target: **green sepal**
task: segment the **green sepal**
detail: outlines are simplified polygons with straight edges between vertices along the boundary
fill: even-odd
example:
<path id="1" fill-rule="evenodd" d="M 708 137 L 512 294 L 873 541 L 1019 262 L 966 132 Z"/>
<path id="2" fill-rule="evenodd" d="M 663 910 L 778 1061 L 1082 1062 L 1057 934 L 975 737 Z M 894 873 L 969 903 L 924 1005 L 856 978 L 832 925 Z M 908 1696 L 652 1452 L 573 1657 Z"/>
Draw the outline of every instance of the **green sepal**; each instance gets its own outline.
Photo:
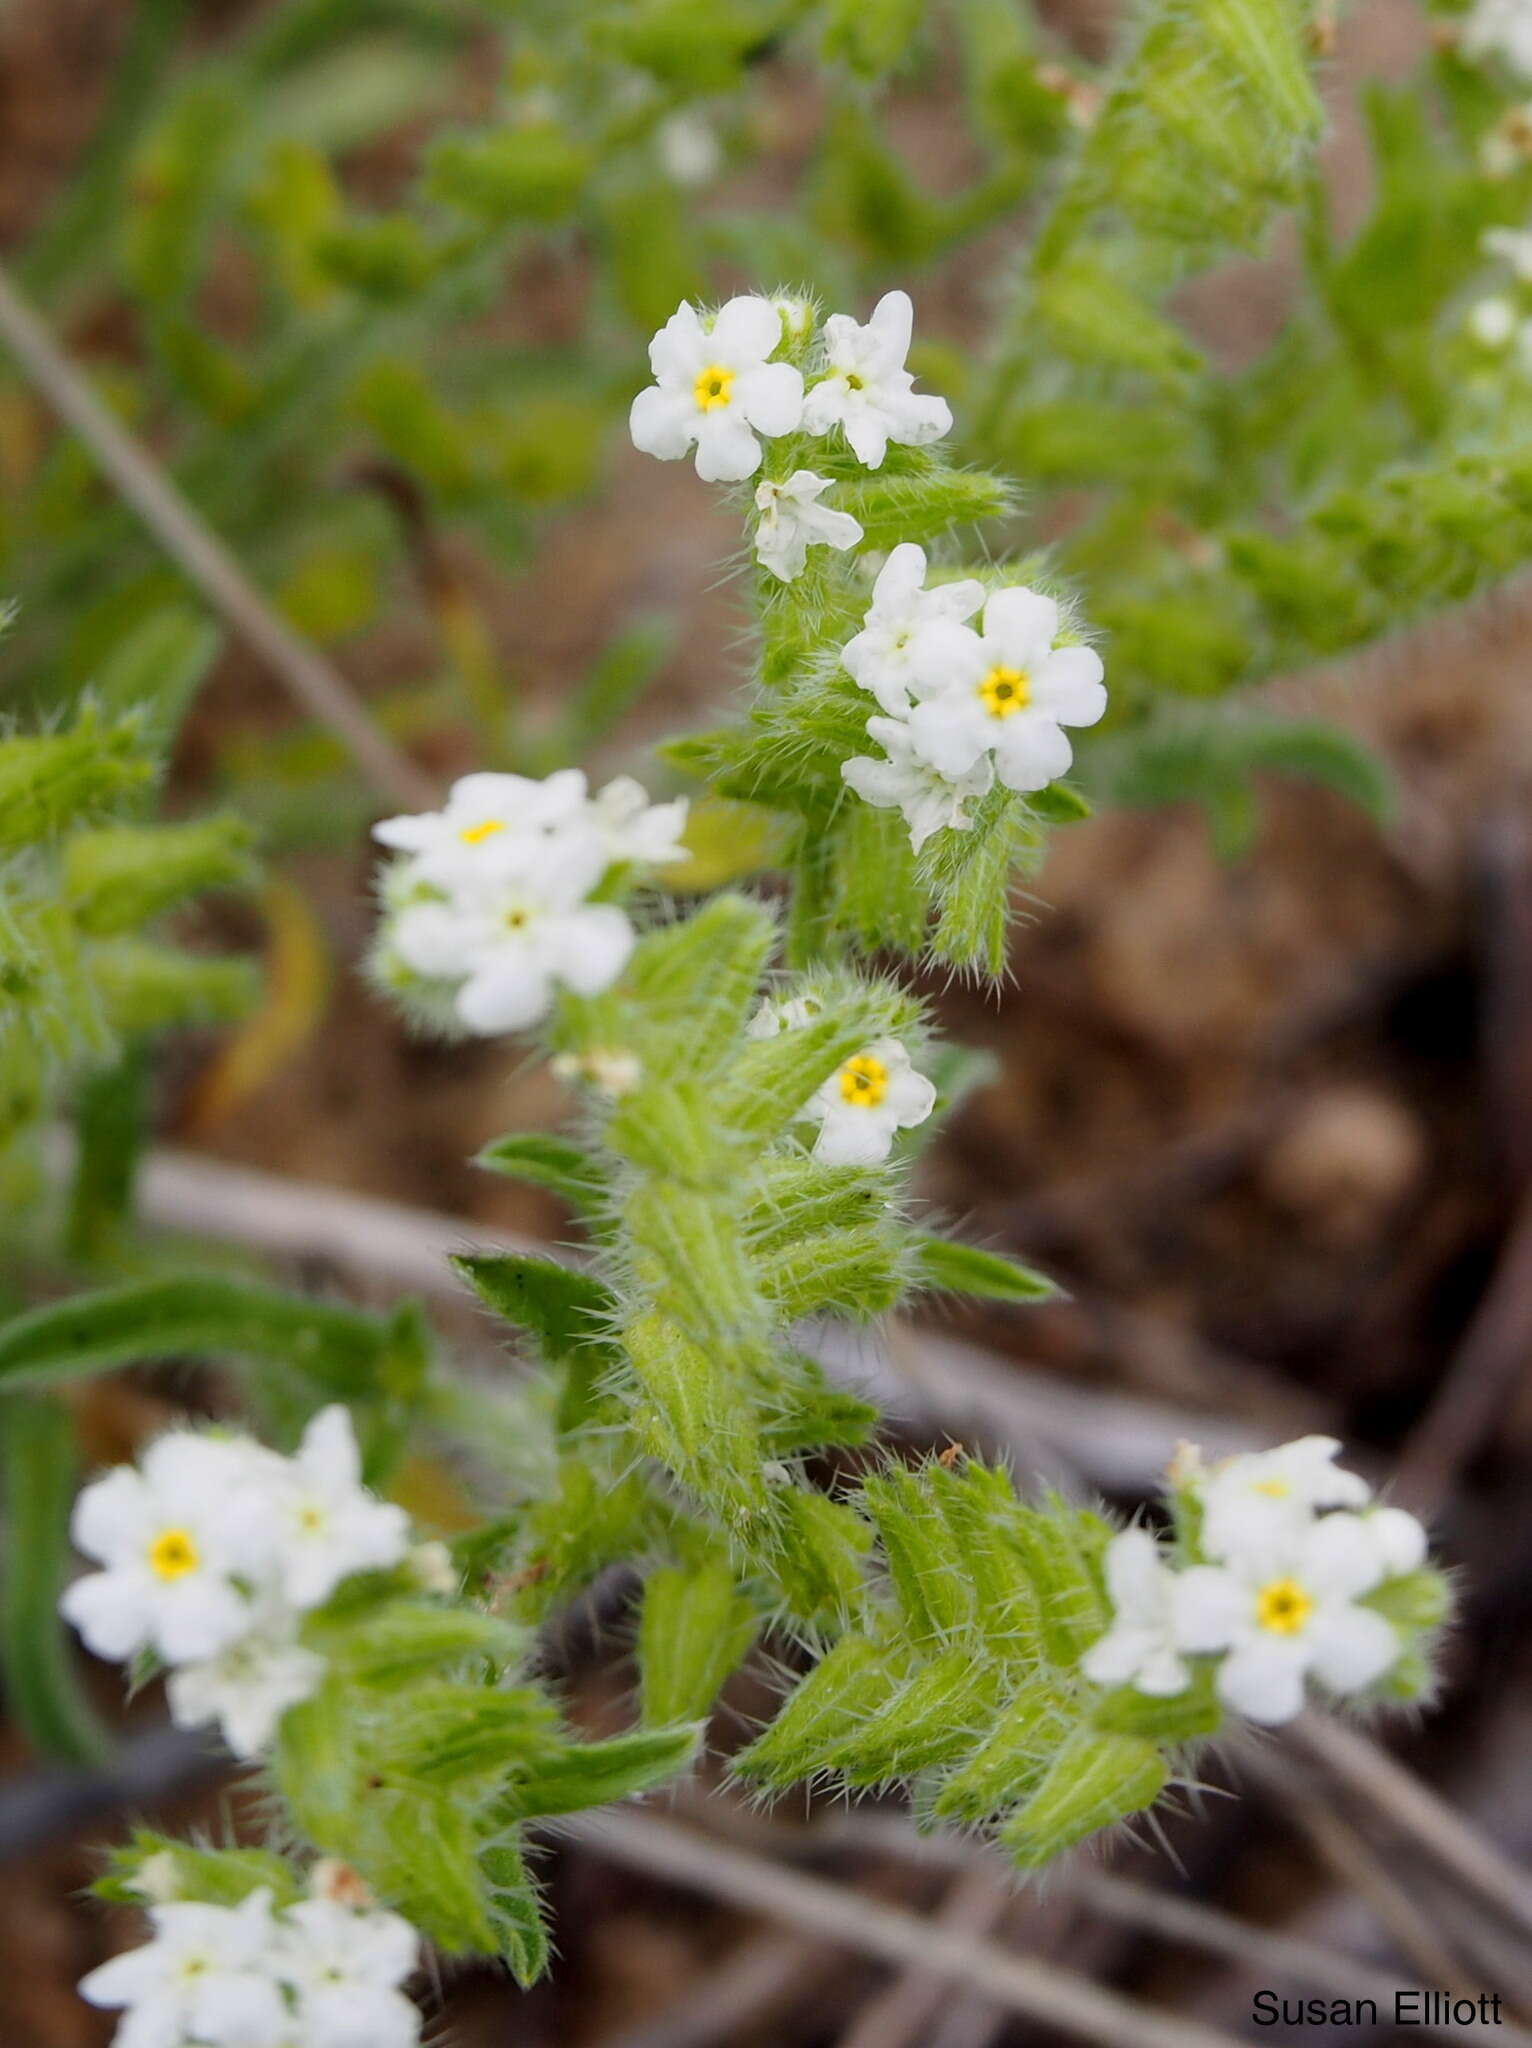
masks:
<path id="1" fill-rule="evenodd" d="M 106 828 L 75 834 L 64 843 L 61 859 L 64 892 L 81 930 L 93 936 L 114 935 L 133 930 L 177 902 L 205 890 L 249 885 L 257 871 L 251 855 L 251 829 L 242 819 L 227 815 L 185 824 Z"/>
<path id="2" fill-rule="evenodd" d="M 999 1830 L 998 1841 L 1020 1868 L 1041 1868 L 1064 1850 L 1084 1838 L 1150 1807 L 1170 1778 L 1165 1760 L 1155 1745 L 1136 1736 L 1077 1730 L 1059 1748 L 1036 1791 Z"/>
<path id="3" fill-rule="evenodd" d="M 546 1697 L 530 1688 L 504 1688 L 439 1680 L 416 1685 L 389 1700 L 387 1722 L 378 1732 L 375 1751 L 378 1772 L 390 1778 L 396 1775 L 425 1785 L 447 1787 L 521 1767 L 548 1747 L 556 1727 L 556 1713 Z"/>
<path id="4" fill-rule="evenodd" d="M 141 1874 L 146 1863 L 168 1859 L 175 1876 L 168 1897 L 226 1907 L 236 1906 L 258 1889 L 270 1890 L 275 1910 L 298 1902 L 303 1892 L 296 1872 L 281 1855 L 255 1848 L 210 1850 L 146 1829 L 136 1829 L 129 1843 L 111 1850 L 106 1870 L 89 1888 L 95 1896 L 114 1903 L 139 1905 L 164 1902 L 166 1892 L 156 1885 L 153 1897 L 144 1889 Z"/>
<path id="5" fill-rule="evenodd" d="M 738 1777 L 772 1786 L 786 1786 L 823 1770 L 826 1752 L 890 1700 L 904 1676 L 905 1659 L 896 1650 L 890 1658 L 863 1635 L 848 1635 L 835 1644 L 789 1697 L 765 1731 L 733 1760 L 731 1768 Z"/>
<path id="6" fill-rule="evenodd" d="M 662 1728 L 706 1720 L 723 1685 L 753 1644 L 760 1623 L 753 1603 L 739 1592 L 727 1563 L 718 1559 L 687 1568 L 662 1568 L 645 1579 L 639 1627 L 638 1650 L 642 1718 L 646 1726 Z"/>
<path id="7" fill-rule="evenodd" d="M 476 1608 L 430 1604 L 424 1601 L 391 1600 L 379 1610 L 356 1620 L 341 1618 L 327 1627 L 323 1616 L 309 1623 L 308 1640 L 358 1683 L 388 1688 L 472 1658 L 503 1667 L 527 1647 L 529 1633 L 518 1625 Z"/>
<path id="8" fill-rule="evenodd" d="M 513 1830 L 482 1852 L 481 1863 L 488 1892 L 490 1912 L 498 1935 L 498 1948 L 517 1983 L 525 1990 L 545 1973 L 550 1957 L 549 1934 L 538 1891 Z"/>
<path id="9" fill-rule="evenodd" d="M 1071 1721 L 1072 1705 L 1051 1679 L 1038 1677 L 1022 1682 L 990 1730 L 966 1758 L 942 1783 L 930 1806 L 933 1817 L 979 1824 L 1038 1787 Z"/>
<path id="10" fill-rule="evenodd" d="M 503 1818 L 518 1821 L 557 1816 L 619 1801 L 654 1787 L 686 1767 L 698 1751 L 703 1731 L 699 1725 L 643 1730 L 592 1743 L 572 1744 L 545 1752 L 519 1774 L 496 1810 Z"/>
<path id="11" fill-rule="evenodd" d="M 1091 1715 L 1092 1725 L 1103 1731 L 1140 1736 L 1161 1743 L 1179 1743 L 1215 1735 L 1223 1724 L 1224 1714 L 1216 1694 L 1214 1669 L 1209 1663 L 1195 1665 L 1190 1682 L 1182 1693 L 1166 1697 L 1153 1697 L 1126 1685 L 1106 1693 Z"/>

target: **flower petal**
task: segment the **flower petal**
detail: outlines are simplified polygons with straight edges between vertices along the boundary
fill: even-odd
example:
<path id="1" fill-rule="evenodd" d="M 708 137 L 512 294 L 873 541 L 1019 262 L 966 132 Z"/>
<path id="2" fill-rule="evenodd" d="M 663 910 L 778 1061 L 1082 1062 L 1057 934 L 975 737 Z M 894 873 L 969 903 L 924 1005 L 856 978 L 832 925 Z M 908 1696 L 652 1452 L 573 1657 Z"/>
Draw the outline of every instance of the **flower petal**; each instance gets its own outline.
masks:
<path id="1" fill-rule="evenodd" d="M 1397 1632 L 1383 1615 L 1362 1607 L 1339 1604 L 1324 1607 L 1314 1616 L 1305 1634 L 1310 1664 L 1317 1677 L 1334 1692 L 1345 1695 L 1364 1689 L 1388 1671 L 1399 1659 L 1401 1644 Z"/>
<path id="2" fill-rule="evenodd" d="M 1028 671 L 1040 667 L 1050 653 L 1059 622 L 1059 609 L 1055 600 L 1026 586 L 1013 586 L 993 593 L 986 601 L 982 628 L 986 642 L 992 642 L 1004 661 Z"/>
<path id="3" fill-rule="evenodd" d="M 1067 772 L 1073 760 L 1071 743 L 1061 727 L 1045 714 L 1028 710 L 1000 723 L 993 743 L 997 777 L 1007 787 L 1019 793 L 1040 790 Z"/>
<path id="4" fill-rule="evenodd" d="M 1032 679 L 1032 703 L 1062 725 L 1084 727 L 1096 724 L 1107 709 L 1107 693 L 1102 680 L 1103 663 L 1093 648 L 1073 646 L 1056 650 L 1047 656 Z"/>
<path id="5" fill-rule="evenodd" d="M 695 431 L 697 440 L 696 469 L 699 477 L 710 482 L 741 482 L 756 472 L 762 459 L 760 444 L 741 415 L 731 407 L 712 414 L 699 415 Z"/>
<path id="6" fill-rule="evenodd" d="M 757 295 L 742 295 L 732 298 L 720 308 L 706 337 L 718 361 L 737 370 L 762 362 L 776 349 L 782 338 L 781 318 L 770 301 Z"/>
<path id="7" fill-rule="evenodd" d="M 740 373 L 735 382 L 735 404 L 744 417 L 763 435 L 774 437 L 795 431 L 800 423 L 803 407 L 803 387 L 801 374 L 789 364 L 770 364 Z"/>
<path id="8" fill-rule="evenodd" d="M 479 1035 L 490 1036 L 524 1030 L 541 1020 L 551 1006 L 552 992 L 548 974 L 527 949 L 503 948 L 466 980 L 455 998 L 456 1013 L 466 1027 Z"/>
<path id="9" fill-rule="evenodd" d="M 663 460 L 674 460 L 684 456 L 696 435 L 699 416 L 691 394 L 651 385 L 640 391 L 630 405 L 629 424 L 631 440 L 639 451 Z"/>
<path id="10" fill-rule="evenodd" d="M 1276 1725 L 1294 1718 L 1304 1704 L 1304 1651 L 1295 1639 L 1266 1636 L 1239 1644 L 1218 1665 L 1215 1687 L 1221 1700 L 1235 1711 L 1262 1725 Z"/>

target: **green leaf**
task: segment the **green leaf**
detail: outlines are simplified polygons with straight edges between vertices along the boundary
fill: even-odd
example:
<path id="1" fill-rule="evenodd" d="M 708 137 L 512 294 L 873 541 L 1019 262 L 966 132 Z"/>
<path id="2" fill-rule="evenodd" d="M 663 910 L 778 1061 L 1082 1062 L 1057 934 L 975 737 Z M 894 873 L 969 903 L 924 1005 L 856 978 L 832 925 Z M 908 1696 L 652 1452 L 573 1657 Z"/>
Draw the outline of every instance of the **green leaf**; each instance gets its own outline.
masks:
<path id="1" fill-rule="evenodd" d="M 583 1219 L 602 1210 L 608 1195 L 604 1174 L 592 1155 L 566 1140 L 544 1133 L 508 1134 L 491 1142 L 478 1153 L 475 1163 L 485 1169 L 542 1187 L 559 1195 Z"/>
<path id="2" fill-rule="evenodd" d="M 8 1708 L 40 1755 L 79 1765 L 100 1765 L 111 1747 L 77 1676 L 67 1634 L 58 1612 L 58 1600 L 70 1571 L 69 1519 L 78 1475 L 72 1418 L 59 1403 L 16 1396 L 0 1403 L 0 1436 L 3 1440 L 5 1542 L 3 1584 L 0 1588 L 0 1652 Z"/>
<path id="3" fill-rule="evenodd" d="M 503 1803 L 502 1812 L 509 1819 L 524 1820 L 554 1816 L 612 1803 L 653 1787 L 683 1769 L 694 1758 L 703 1732 L 700 1725 L 676 1728 L 647 1730 L 592 1743 L 572 1745 L 545 1753 L 518 1777 Z"/>
<path id="4" fill-rule="evenodd" d="M 717 1560 L 688 1569 L 660 1569 L 645 1580 L 639 1632 L 639 1659 L 643 1721 L 647 1726 L 665 1728 L 684 1721 L 704 1721 L 725 1682 L 753 1643 L 759 1622 L 752 1602 L 737 1592 L 733 1575 L 725 1561 Z"/>
<path id="5" fill-rule="evenodd" d="M 615 1298 L 601 1282 L 577 1270 L 540 1257 L 510 1253 L 480 1253 L 455 1256 L 452 1263 L 488 1307 L 535 1338 L 541 1355 L 550 1363 L 561 1363 L 580 1353 L 594 1351 L 617 1357 L 617 1348 L 606 1334 L 616 1310 Z"/>
<path id="6" fill-rule="evenodd" d="M 921 1281 L 948 1292 L 993 1300 L 1038 1301 L 1057 1297 L 1061 1290 L 1045 1276 L 1000 1254 L 926 1233 L 915 1233 L 916 1270 Z"/>
<path id="7" fill-rule="evenodd" d="M 500 1937 L 500 1951 L 518 1984 L 525 1989 L 538 1980 L 546 1970 L 550 1955 L 549 1935 L 536 1887 L 529 1873 L 518 1841 L 513 1833 L 484 1852 L 481 1861 L 490 1896 L 490 1909 Z"/>
<path id="8" fill-rule="evenodd" d="M 504 1666 L 526 1646 L 527 1632 L 510 1622 L 475 1608 L 437 1606 L 415 1601 L 394 1601 L 375 1613 L 326 1628 L 322 1623 L 309 1625 L 313 1645 L 346 1670 L 357 1683 L 388 1688 L 473 1658 Z"/>
<path id="9" fill-rule="evenodd" d="M 272 1362 L 290 1367 L 328 1393 L 350 1400 L 378 1392 L 389 1369 L 394 1333 L 391 1324 L 356 1311 L 318 1303 L 217 1275 L 140 1280 L 37 1308 L 0 1325 L 0 1388 L 40 1388 L 147 1360 L 210 1354 Z"/>

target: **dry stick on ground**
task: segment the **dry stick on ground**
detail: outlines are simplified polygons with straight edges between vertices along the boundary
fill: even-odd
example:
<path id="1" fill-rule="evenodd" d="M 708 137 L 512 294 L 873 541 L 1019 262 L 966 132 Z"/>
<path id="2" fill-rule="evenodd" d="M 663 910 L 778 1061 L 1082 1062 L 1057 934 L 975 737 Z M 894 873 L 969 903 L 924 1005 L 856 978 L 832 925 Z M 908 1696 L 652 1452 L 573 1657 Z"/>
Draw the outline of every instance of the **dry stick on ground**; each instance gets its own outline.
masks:
<path id="1" fill-rule="evenodd" d="M 1293 1726 L 1292 1733 L 1325 1768 L 1377 1814 L 1390 1821 L 1479 1896 L 1500 1909 L 1525 1930 L 1532 1932 L 1532 1878 L 1428 1787 L 1378 1745 L 1339 1722 L 1307 1712 Z"/>
<path id="2" fill-rule="evenodd" d="M 797 2008 L 817 1988 L 839 1955 L 798 1934 L 768 1933 L 742 1942 L 724 1961 L 688 1989 L 661 2014 L 607 2037 L 602 2048 L 708 2048 L 746 2026 L 762 2026 Z"/>
<path id="3" fill-rule="evenodd" d="M 208 603 L 283 683 L 294 699 L 343 743 L 371 785 L 391 802 L 433 808 L 437 796 L 431 781 L 376 725 L 338 671 L 274 612 L 226 547 L 144 449 L 117 422 L 67 358 L 0 265 L 0 336 L 55 411 L 77 434 L 120 496 Z"/>
<path id="4" fill-rule="evenodd" d="M 1138 1881 L 1102 1871 L 1078 1857 L 1049 1873 L 1049 1885 L 1101 1913 L 1146 1934 L 1245 1965 L 1252 1978 L 1264 1984 L 1274 1980 L 1329 1999 L 1374 2000 L 1382 2010 L 1392 2010 L 1395 1992 L 1423 1988 L 1346 1954 L 1307 1939 L 1270 1931 L 1198 1901 L 1174 1896 Z M 906 1820 L 876 1813 L 845 1813 L 800 1831 L 752 1823 L 757 1839 L 781 1837 L 780 1855 L 848 1851 L 901 1855 L 918 1862 L 956 1871 L 980 1863 L 1003 1870 L 995 1851 L 964 1835 L 918 1835 Z M 1422 2035 L 1472 2048 L 1482 2040 L 1482 2028 L 1448 2022 L 1421 2026 Z M 1532 2036 L 1515 2027 L 1496 2032 L 1506 2048 L 1532 2048 Z"/>
<path id="5" fill-rule="evenodd" d="M 839 2048 L 922 2048 L 948 1994 L 947 1978 L 917 1958 L 865 2006 L 841 2037 Z M 977 1862 L 959 1873 L 934 1915 L 932 1924 L 980 1937 L 989 1936 L 1015 1896 L 1015 1889 L 1000 1869 Z"/>
<path id="6" fill-rule="evenodd" d="M 673 1822 L 616 1808 L 558 1825 L 586 1848 L 659 1878 L 799 1930 L 813 1938 L 834 1940 L 902 1968 L 912 1961 L 1023 2016 L 1047 2024 L 1074 2039 L 1111 2048 L 1233 2048 L 1231 2037 L 1170 2013 L 1162 2013 L 1036 1958 L 1012 1955 L 970 1934 L 718 1842 Z"/>

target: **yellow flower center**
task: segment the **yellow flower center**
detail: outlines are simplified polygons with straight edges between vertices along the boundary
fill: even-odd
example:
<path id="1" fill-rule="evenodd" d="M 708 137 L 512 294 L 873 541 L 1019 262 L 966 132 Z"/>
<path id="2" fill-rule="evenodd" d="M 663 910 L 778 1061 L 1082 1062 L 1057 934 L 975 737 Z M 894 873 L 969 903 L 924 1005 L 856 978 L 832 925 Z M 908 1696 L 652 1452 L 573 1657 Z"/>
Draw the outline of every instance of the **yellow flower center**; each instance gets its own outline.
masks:
<path id="1" fill-rule="evenodd" d="M 529 923 L 529 913 L 523 908 L 517 907 L 506 911 L 503 922 L 507 930 L 520 931 Z"/>
<path id="2" fill-rule="evenodd" d="M 1288 1482 L 1280 1478 L 1272 1478 L 1257 1482 L 1252 1487 L 1253 1492 L 1275 1500 L 1285 1499 L 1289 1496 L 1291 1489 Z"/>
<path id="3" fill-rule="evenodd" d="M 889 1078 L 888 1068 L 880 1060 L 868 1055 L 860 1055 L 846 1062 L 840 1070 L 840 1092 L 843 1101 L 849 1105 L 870 1108 L 878 1105 L 886 1094 Z"/>
<path id="4" fill-rule="evenodd" d="M 154 1540 L 149 1549 L 149 1563 L 154 1574 L 163 1581 L 172 1582 L 197 1570 L 200 1563 L 199 1553 L 190 1533 L 181 1527 L 163 1530 Z"/>
<path id="5" fill-rule="evenodd" d="M 864 379 L 857 372 L 848 372 L 845 377 L 845 382 L 848 390 L 855 392 L 865 389 Z"/>
<path id="6" fill-rule="evenodd" d="M 320 1509 L 312 1505 L 307 1505 L 301 1509 L 298 1518 L 299 1529 L 306 1534 L 316 1534 L 324 1527 L 324 1515 Z"/>
<path id="7" fill-rule="evenodd" d="M 977 692 L 989 716 L 1001 721 L 1025 707 L 1030 700 L 1030 681 L 1025 671 L 998 664 L 991 669 L 979 684 Z"/>
<path id="8" fill-rule="evenodd" d="M 694 401 L 699 409 L 706 413 L 729 405 L 734 375 L 732 371 L 720 365 L 710 365 L 701 370 L 696 379 L 694 387 Z"/>
<path id="9" fill-rule="evenodd" d="M 1270 1582 L 1260 1589 L 1257 1600 L 1256 1618 L 1259 1627 L 1273 1633 L 1290 1636 L 1299 1633 L 1313 1609 L 1313 1600 L 1293 1578 L 1283 1578 Z"/>
<path id="10" fill-rule="evenodd" d="M 486 819 L 476 824 L 462 829 L 459 834 L 460 841 L 466 845 L 475 846 L 484 842 L 506 829 L 503 821 L 496 819 Z"/>

